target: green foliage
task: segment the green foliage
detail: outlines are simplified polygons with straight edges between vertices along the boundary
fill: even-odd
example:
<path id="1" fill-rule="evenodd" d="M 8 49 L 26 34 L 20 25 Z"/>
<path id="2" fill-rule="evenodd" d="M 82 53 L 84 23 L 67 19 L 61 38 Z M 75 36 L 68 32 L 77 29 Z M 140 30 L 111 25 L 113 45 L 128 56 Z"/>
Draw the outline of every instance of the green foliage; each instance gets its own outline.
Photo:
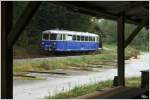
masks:
<path id="1" fill-rule="evenodd" d="M 111 43 L 117 43 L 117 23 L 115 21 L 107 20 L 101 20 L 101 21 L 100 23 L 97 19 L 95 23 L 104 31 L 105 38 L 104 36 L 103 38 L 103 42 L 106 43 L 110 44 Z M 148 45 L 149 43 L 149 36 L 148 29 L 147 31 L 144 27 L 134 39 L 131 43 L 130 46 L 131 46 L 136 49 L 142 50 L 143 51 L 148 51 L 149 47 Z M 125 24 L 125 39 L 129 38 L 128 37 L 133 31 L 137 26 L 130 24 Z"/>
<path id="2" fill-rule="evenodd" d="M 66 30 L 79 31 L 83 31 L 83 32 L 87 31 L 91 31 L 92 30 L 91 24 L 92 26 L 91 18 L 90 16 L 78 14 L 79 13 L 73 13 L 69 11 L 64 7 L 60 6 L 57 6 L 47 2 L 42 2 L 41 6 L 39 8 L 36 12 L 35 14 L 29 23 L 25 28 L 18 40 L 16 44 L 16 45 L 21 47 L 28 48 L 29 46 L 38 45 L 40 45 L 39 44 L 41 40 L 41 35 L 42 31 L 52 29 L 57 29 L 55 28 Z M 17 19 L 23 11 L 26 6 L 28 2 L 14 2 L 14 23 L 15 23 Z"/>

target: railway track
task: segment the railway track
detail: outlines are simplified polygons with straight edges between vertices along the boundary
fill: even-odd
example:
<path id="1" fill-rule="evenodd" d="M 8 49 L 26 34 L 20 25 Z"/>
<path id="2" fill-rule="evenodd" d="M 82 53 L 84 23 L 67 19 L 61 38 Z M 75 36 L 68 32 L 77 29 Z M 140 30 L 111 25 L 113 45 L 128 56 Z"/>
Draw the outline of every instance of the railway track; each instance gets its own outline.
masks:
<path id="1" fill-rule="evenodd" d="M 68 52 L 64 53 L 44 53 L 41 55 L 36 55 L 22 56 L 13 56 L 13 59 L 28 59 L 32 58 L 30 59 L 35 58 L 42 58 L 55 57 L 63 57 L 74 56 L 87 55 L 95 54 L 99 54 L 101 52 L 81 52 L 83 53 L 79 52 Z"/>

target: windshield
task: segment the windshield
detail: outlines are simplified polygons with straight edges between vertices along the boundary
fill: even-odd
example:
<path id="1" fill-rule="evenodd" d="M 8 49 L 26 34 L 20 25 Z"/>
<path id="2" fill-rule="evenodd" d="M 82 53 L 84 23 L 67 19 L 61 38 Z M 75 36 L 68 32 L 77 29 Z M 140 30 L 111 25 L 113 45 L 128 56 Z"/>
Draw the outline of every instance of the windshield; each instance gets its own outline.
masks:
<path id="1" fill-rule="evenodd" d="M 50 40 L 56 40 L 57 34 L 50 34 Z"/>
<path id="2" fill-rule="evenodd" d="M 49 40 L 49 34 L 43 34 L 43 40 Z"/>

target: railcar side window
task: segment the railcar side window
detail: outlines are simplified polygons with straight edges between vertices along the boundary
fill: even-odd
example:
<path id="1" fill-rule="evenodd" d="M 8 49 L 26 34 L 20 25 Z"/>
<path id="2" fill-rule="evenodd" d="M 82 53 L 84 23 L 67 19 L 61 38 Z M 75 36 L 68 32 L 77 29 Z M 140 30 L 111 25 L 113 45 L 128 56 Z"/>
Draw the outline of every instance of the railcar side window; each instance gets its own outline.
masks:
<path id="1" fill-rule="evenodd" d="M 43 40 L 49 40 L 49 34 L 43 34 Z"/>
<path id="2" fill-rule="evenodd" d="M 86 36 L 85 39 L 85 41 L 88 41 L 88 36 Z"/>
<path id="3" fill-rule="evenodd" d="M 84 41 L 84 36 L 81 36 L 81 41 Z"/>
<path id="4" fill-rule="evenodd" d="M 62 35 L 61 33 L 60 36 L 60 40 L 63 40 Z"/>
<path id="5" fill-rule="evenodd" d="M 92 37 L 89 37 L 89 41 L 92 41 Z"/>
<path id="6" fill-rule="evenodd" d="M 72 35 L 67 35 L 66 38 L 66 40 L 71 41 L 73 37 Z"/>
<path id="7" fill-rule="evenodd" d="M 63 34 L 63 40 L 66 40 L 66 36 L 67 35 Z"/>
<path id="8" fill-rule="evenodd" d="M 57 34 L 57 40 L 62 40 L 62 34 Z"/>
<path id="9" fill-rule="evenodd" d="M 50 40 L 56 40 L 57 34 L 50 34 Z"/>
<path id="10" fill-rule="evenodd" d="M 80 41 L 80 36 L 77 36 L 77 40 Z"/>
<path id="11" fill-rule="evenodd" d="M 93 37 L 93 41 L 95 41 L 95 37 Z"/>
<path id="12" fill-rule="evenodd" d="M 76 40 L 76 35 L 73 35 L 73 40 Z"/>

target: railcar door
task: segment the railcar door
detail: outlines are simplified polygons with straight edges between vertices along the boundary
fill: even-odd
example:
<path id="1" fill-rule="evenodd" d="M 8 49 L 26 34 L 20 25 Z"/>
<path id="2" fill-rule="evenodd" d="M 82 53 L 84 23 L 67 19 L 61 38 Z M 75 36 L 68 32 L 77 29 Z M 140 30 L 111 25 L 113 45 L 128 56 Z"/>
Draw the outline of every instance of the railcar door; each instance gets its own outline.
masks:
<path id="1" fill-rule="evenodd" d="M 64 47 L 63 45 L 64 45 L 62 37 L 62 34 L 57 34 L 57 50 L 59 51 L 63 51 Z"/>
<path id="2" fill-rule="evenodd" d="M 66 49 L 67 43 L 66 38 L 66 34 L 62 34 L 63 38 L 62 36 L 63 40 L 62 38 L 63 42 L 63 46 L 62 44 L 63 48 L 63 51 L 67 50 Z"/>
<path id="3" fill-rule="evenodd" d="M 73 46 L 74 46 L 72 43 L 72 35 L 66 35 L 66 51 L 72 51 L 73 50 Z"/>
<path id="4" fill-rule="evenodd" d="M 81 36 L 81 51 L 84 51 L 85 49 L 85 36 Z"/>

